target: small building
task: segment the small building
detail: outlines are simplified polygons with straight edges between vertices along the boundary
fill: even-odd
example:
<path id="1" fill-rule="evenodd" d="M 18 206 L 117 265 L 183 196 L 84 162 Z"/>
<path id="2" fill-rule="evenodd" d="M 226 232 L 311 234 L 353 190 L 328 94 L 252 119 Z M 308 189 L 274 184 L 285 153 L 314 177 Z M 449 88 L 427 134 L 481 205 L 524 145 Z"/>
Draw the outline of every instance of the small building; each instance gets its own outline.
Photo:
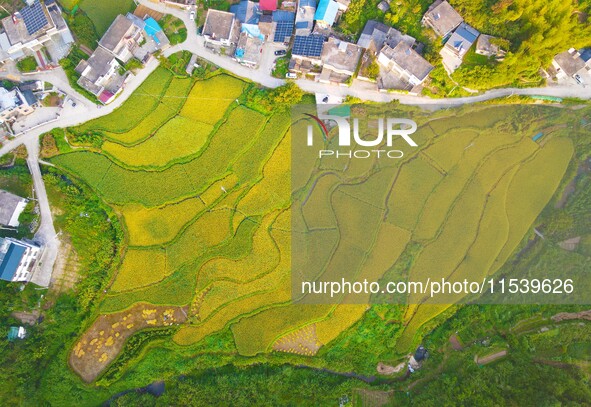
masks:
<path id="1" fill-rule="evenodd" d="M 300 36 L 296 35 L 294 41 L 292 52 L 292 58 L 290 61 L 289 68 L 291 72 L 316 75 L 320 74 L 322 67 L 322 62 L 321 58 L 325 40 L 325 37 L 317 35 Z"/>
<path id="2" fill-rule="evenodd" d="M 263 13 L 276 11 L 277 9 L 277 0 L 260 0 L 259 5 L 260 9 Z"/>
<path id="3" fill-rule="evenodd" d="M 495 37 L 485 34 L 481 34 L 478 38 L 475 51 L 478 54 L 490 57 L 494 56 L 501 57 L 505 55 L 505 51 L 502 50 L 498 45 L 494 44 Z"/>
<path id="4" fill-rule="evenodd" d="M 409 35 L 403 34 L 395 28 L 387 26 L 384 24 L 375 20 L 369 20 L 366 24 L 361 34 L 357 43 L 359 46 L 367 49 L 373 53 L 378 53 L 385 43 L 394 49 L 400 42 L 404 42 L 410 46 L 411 46 L 415 43 L 415 39 Z"/>
<path id="5" fill-rule="evenodd" d="M 341 85 L 347 83 L 356 73 L 362 54 L 363 56 L 364 49 L 355 44 L 343 41 L 332 36 L 323 46 L 321 57 L 323 67 L 321 72 L 317 79 L 319 82 L 339 84 Z"/>
<path id="6" fill-rule="evenodd" d="M 332 26 L 335 22 L 339 8 L 338 3 L 334 0 L 320 0 L 316 11 L 314 17 L 316 24 L 323 28 L 327 28 Z"/>
<path id="7" fill-rule="evenodd" d="M 23 339 L 27 336 L 26 335 L 27 332 L 25 328 L 21 326 L 17 327 L 13 326 L 12 328 L 11 326 L 7 335 L 7 340 L 11 342 L 15 341 L 17 339 Z"/>
<path id="8" fill-rule="evenodd" d="M 37 104 L 37 99 L 30 91 L 22 92 L 17 86 L 9 92 L 7 89 L 0 87 L 0 123 L 14 122 L 19 117 L 28 115 L 34 112 Z"/>
<path id="9" fill-rule="evenodd" d="M 429 354 L 428 353 L 427 349 L 422 345 L 420 345 L 416 350 L 414 355 L 414 359 L 418 362 L 422 362 L 423 360 L 427 359 Z"/>
<path id="10" fill-rule="evenodd" d="M 381 12 L 385 13 L 390 10 L 390 6 L 389 3 L 384 0 L 383 0 L 379 3 L 378 3 L 377 7 Z"/>
<path id="11" fill-rule="evenodd" d="M 578 82 L 586 82 L 591 83 L 591 76 L 589 73 L 591 70 L 591 52 L 581 52 L 571 47 L 568 51 L 565 51 L 555 56 L 552 62 L 552 66 L 556 71 L 556 77 L 563 80 L 570 79 L 574 79 Z"/>
<path id="12" fill-rule="evenodd" d="M 126 79 L 126 76 L 120 74 L 121 66 L 114 55 L 99 45 L 88 60 L 81 60 L 75 69 L 80 76 L 77 83 L 82 87 L 96 96 L 102 103 L 106 104 L 112 101 L 116 95 L 121 90 Z"/>
<path id="13" fill-rule="evenodd" d="M 433 29 L 437 35 L 445 38 L 463 22 L 463 18 L 456 11 L 446 0 L 436 0 L 428 9 L 421 20 L 423 24 Z"/>
<path id="14" fill-rule="evenodd" d="M 18 227 L 20 214 L 23 212 L 28 202 L 28 200 L 3 190 L 0 190 L 0 225 L 10 227 Z"/>
<path id="15" fill-rule="evenodd" d="M 0 239 L 0 279 L 5 281 L 14 282 L 28 282 L 33 273 L 42 249 L 36 244 L 32 242 L 10 238 Z"/>
<path id="16" fill-rule="evenodd" d="M 418 93 L 417 89 L 426 79 L 434 67 L 413 49 L 408 43 L 401 41 L 396 47 L 392 48 L 388 45 L 384 45 L 379 54 L 377 60 L 380 70 L 380 74 L 378 78 L 378 86 L 379 90 L 406 90 L 412 93 Z"/>
<path id="17" fill-rule="evenodd" d="M 449 74 L 453 73 L 462 63 L 464 56 L 476 41 L 479 35 L 478 31 L 465 23 L 462 23 L 453 33 L 440 52 L 443 59 L 442 62 L 444 67 Z"/>
<path id="18" fill-rule="evenodd" d="M 236 4 L 230 6 L 230 12 L 235 14 L 236 18 L 240 23 L 245 24 L 258 24 L 259 20 L 260 13 L 259 4 L 248 0 L 243 0 Z"/>
<path id="19" fill-rule="evenodd" d="M 209 45 L 221 47 L 231 47 L 236 45 L 240 34 L 239 27 L 240 24 L 233 13 L 213 9 L 209 9 L 207 13 L 202 33 L 205 39 L 206 44 Z"/>
<path id="20" fill-rule="evenodd" d="M 316 10 L 316 0 L 299 0 L 298 5 L 295 21 L 295 36 L 306 36 L 311 33 L 313 28 Z"/>
<path id="21" fill-rule="evenodd" d="M 257 25 L 242 24 L 241 32 L 235 52 L 235 59 L 242 64 L 253 68 L 259 65 L 262 54 L 262 49 L 264 42 L 264 36 L 260 32 Z"/>
<path id="22" fill-rule="evenodd" d="M 28 1 L 28 5 L 12 15 L 2 19 L 2 31 L 0 35 L 0 63 L 9 60 L 18 60 L 27 56 L 33 56 L 40 67 L 45 68 L 51 63 L 56 63 L 61 59 L 67 56 L 74 41 L 73 37 L 62 15 L 61 10 L 55 0 L 46 0 L 43 4 L 38 0 Z M 51 60 L 45 60 L 48 54 Z"/>

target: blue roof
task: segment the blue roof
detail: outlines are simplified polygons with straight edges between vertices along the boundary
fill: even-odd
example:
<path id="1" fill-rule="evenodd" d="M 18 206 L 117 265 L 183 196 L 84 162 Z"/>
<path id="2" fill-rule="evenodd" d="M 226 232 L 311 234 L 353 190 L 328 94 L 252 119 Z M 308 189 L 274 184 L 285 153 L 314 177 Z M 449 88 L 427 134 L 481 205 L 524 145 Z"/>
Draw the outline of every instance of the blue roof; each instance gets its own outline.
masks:
<path id="1" fill-rule="evenodd" d="M 236 15 L 236 17 L 241 23 L 254 24 L 258 24 L 259 18 L 259 8 L 258 4 L 248 0 L 242 0 L 240 3 L 232 5 L 230 8 L 230 12 Z"/>
<path id="2" fill-rule="evenodd" d="M 154 18 L 150 17 L 145 20 L 145 26 L 144 28 L 148 35 L 154 37 L 157 33 L 162 31 L 162 29 Z"/>
<path id="3" fill-rule="evenodd" d="M 466 24 L 462 24 L 461 26 L 456 29 L 455 33 L 462 37 L 463 38 L 470 43 L 473 43 L 477 38 L 479 34 L 479 32 L 470 26 Z"/>
<path id="4" fill-rule="evenodd" d="M 316 8 L 317 3 L 316 0 L 300 0 L 298 7 L 309 7 Z"/>
<path id="5" fill-rule="evenodd" d="M 296 29 L 304 29 L 308 27 L 308 22 L 306 21 L 300 21 L 295 24 Z"/>
<path id="6" fill-rule="evenodd" d="M 290 11 L 282 10 L 277 10 L 273 12 L 272 17 L 273 17 L 273 21 L 278 22 L 291 22 L 295 21 L 295 13 Z"/>
<path id="7" fill-rule="evenodd" d="M 333 0 L 321 0 L 316 11 L 314 18 L 316 20 L 322 21 L 330 25 L 334 24 L 338 10 L 338 4 Z"/>
<path id="8" fill-rule="evenodd" d="M 11 281 L 15 274 L 26 249 L 24 246 L 16 245 L 11 243 L 0 265 L 0 280 Z"/>

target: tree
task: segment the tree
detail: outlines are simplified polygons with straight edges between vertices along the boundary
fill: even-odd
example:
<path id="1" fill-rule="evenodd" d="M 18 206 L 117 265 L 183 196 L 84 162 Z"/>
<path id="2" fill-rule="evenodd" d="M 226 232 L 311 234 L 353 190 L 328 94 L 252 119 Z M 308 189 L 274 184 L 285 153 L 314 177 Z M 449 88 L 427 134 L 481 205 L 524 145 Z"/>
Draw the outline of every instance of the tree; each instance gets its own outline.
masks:
<path id="1" fill-rule="evenodd" d="M 376 58 L 372 58 L 372 60 L 370 64 L 367 69 L 367 74 L 368 78 L 375 80 L 376 80 L 379 75 L 380 70 L 378 64 L 375 59 Z"/>
<path id="2" fill-rule="evenodd" d="M 301 101 L 304 93 L 294 82 L 289 82 L 273 90 L 269 94 L 269 101 L 271 105 L 274 109 L 281 109 L 290 107 L 295 104 Z"/>

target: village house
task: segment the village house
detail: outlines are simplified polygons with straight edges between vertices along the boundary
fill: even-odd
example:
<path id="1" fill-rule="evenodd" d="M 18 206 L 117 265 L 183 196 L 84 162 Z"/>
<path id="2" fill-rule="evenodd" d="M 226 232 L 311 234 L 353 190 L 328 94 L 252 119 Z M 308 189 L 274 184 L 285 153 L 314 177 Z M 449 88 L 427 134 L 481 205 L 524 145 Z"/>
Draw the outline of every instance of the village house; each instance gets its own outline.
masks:
<path id="1" fill-rule="evenodd" d="M 36 107 L 38 106 L 38 100 L 31 91 L 22 91 L 17 87 L 9 91 L 7 89 L 0 87 L 0 123 L 11 123 L 20 117 L 28 115 L 34 112 Z"/>
<path id="2" fill-rule="evenodd" d="M 47 68 L 51 63 L 56 64 L 61 59 L 67 56 L 74 41 L 73 37 L 62 15 L 61 10 L 54 0 L 47 0 L 43 3 L 38 0 L 28 0 L 28 5 L 12 15 L 2 19 L 2 30 L 0 34 L 0 63 L 9 60 L 18 60 L 27 56 L 33 56 L 41 68 Z"/>
<path id="3" fill-rule="evenodd" d="M 0 190 L 0 226 L 17 228 L 19 225 L 19 217 L 24 210 L 28 202 L 28 200 L 3 190 Z"/>
<path id="4" fill-rule="evenodd" d="M 478 31 L 465 23 L 462 23 L 453 33 L 444 46 L 440 53 L 442 57 L 442 62 L 444 67 L 449 74 L 453 73 L 462 63 L 464 56 L 476 41 L 479 35 Z"/>
<path id="5" fill-rule="evenodd" d="M 0 238 L 0 279 L 5 281 L 14 282 L 29 282 L 41 253 L 41 247 L 32 242 L 18 240 L 11 238 Z"/>
<path id="6" fill-rule="evenodd" d="M 568 80 L 573 79 L 578 83 L 591 83 L 591 76 L 589 72 L 591 71 L 591 51 L 578 51 L 573 48 L 572 48 L 555 56 L 552 62 L 552 65 L 556 72 L 556 79 Z"/>
<path id="7" fill-rule="evenodd" d="M 386 43 L 382 48 L 377 58 L 378 63 L 380 66 L 380 74 L 378 78 L 378 88 L 380 91 L 393 90 L 405 90 L 417 95 L 420 91 L 420 86 L 425 80 L 434 67 L 420 55 L 407 42 L 401 41 L 393 48 Z"/>
<path id="8" fill-rule="evenodd" d="M 334 0 L 320 0 L 318 6 L 314 15 L 314 19 L 318 27 L 322 29 L 326 29 L 331 27 L 335 23 L 336 19 L 339 9 L 338 3 Z"/>
<path id="9" fill-rule="evenodd" d="M 296 16 L 295 23 L 295 36 L 307 36 L 312 32 L 316 10 L 316 0 L 299 0 Z"/>
<path id="10" fill-rule="evenodd" d="M 121 92 L 127 80 L 132 74 L 124 69 L 122 65 L 135 58 L 143 63 L 147 62 L 156 51 L 165 49 L 170 46 L 170 42 L 157 22 L 154 18 L 147 16 L 143 19 L 129 12 L 126 16 L 118 15 L 105 34 L 101 39 L 97 48 L 88 60 L 81 60 L 75 69 L 80 76 L 77 82 L 80 86 L 96 96 L 101 103 L 108 104 Z"/>
<path id="11" fill-rule="evenodd" d="M 437 0 L 427 10 L 422 19 L 423 24 L 433 29 L 436 34 L 441 37 L 446 37 L 463 22 L 463 19 L 447 1 L 443 0 Z"/>
<path id="12" fill-rule="evenodd" d="M 490 57 L 494 56 L 498 58 L 502 58 L 506 53 L 499 46 L 494 43 L 495 37 L 489 35 L 481 34 L 478 38 L 475 51 L 478 54 Z"/>
<path id="13" fill-rule="evenodd" d="M 82 87 L 96 96 L 98 100 L 105 104 L 113 100 L 122 87 L 127 77 L 120 74 L 121 66 L 113 54 L 101 47 L 96 49 L 88 60 L 81 60 L 75 69 L 80 76 L 77 83 Z"/>
<path id="14" fill-rule="evenodd" d="M 241 32 L 239 38 L 234 56 L 237 61 L 244 65 L 255 68 L 259 64 L 262 54 L 262 49 L 265 37 L 260 31 L 257 25 L 243 24 L 241 28 Z"/>
<path id="15" fill-rule="evenodd" d="M 219 51 L 226 47 L 231 48 L 232 55 L 239 38 L 240 32 L 240 23 L 233 13 L 213 9 L 209 9 L 207 13 L 205 22 L 203 27 L 202 34 L 204 36 L 206 46 L 217 49 Z"/>
<path id="16" fill-rule="evenodd" d="M 294 41 L 292 52 L 292 57 L 289 64 L 289 70 L 293 73 L 309 74 L 315 76 L 321 73 L 322 67 L 322 62 L 321 57 L 325 41 L 325 37 L 318 35 L 314 35 L 302 36 L 296 35 Z"/>
<path id="17" fill-rule="evenodd" d="M 339 39 L 331 37 L 324 45 L 322 50 L 321 59 L 323 65 L 321 73 L 316 79 L 320 82 L 344 85 L 353 78 L 356 72 L 364 49 L 355 44 L 343 41 Z"/>

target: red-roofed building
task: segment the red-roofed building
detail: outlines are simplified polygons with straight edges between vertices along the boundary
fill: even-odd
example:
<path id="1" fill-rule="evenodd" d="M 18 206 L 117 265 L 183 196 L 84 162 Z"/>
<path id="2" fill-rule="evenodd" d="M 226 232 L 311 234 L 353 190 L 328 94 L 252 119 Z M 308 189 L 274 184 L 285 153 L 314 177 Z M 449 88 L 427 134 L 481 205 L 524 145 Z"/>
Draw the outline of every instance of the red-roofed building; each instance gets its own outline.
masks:
<path id="1" fill-rule="evenodd" d="M 273 11 L 277 10 L 277 0 L 260 0 L 259 5 L 261 11 Z"/>
<path id="2" fill-rule="evenodd" d="M 98 97 L 99 101 L 100 101 L 104 104 L 106 104 L 110 102 L 115 95 L 113 93 L 106 90 L 104 90 Z"/>

